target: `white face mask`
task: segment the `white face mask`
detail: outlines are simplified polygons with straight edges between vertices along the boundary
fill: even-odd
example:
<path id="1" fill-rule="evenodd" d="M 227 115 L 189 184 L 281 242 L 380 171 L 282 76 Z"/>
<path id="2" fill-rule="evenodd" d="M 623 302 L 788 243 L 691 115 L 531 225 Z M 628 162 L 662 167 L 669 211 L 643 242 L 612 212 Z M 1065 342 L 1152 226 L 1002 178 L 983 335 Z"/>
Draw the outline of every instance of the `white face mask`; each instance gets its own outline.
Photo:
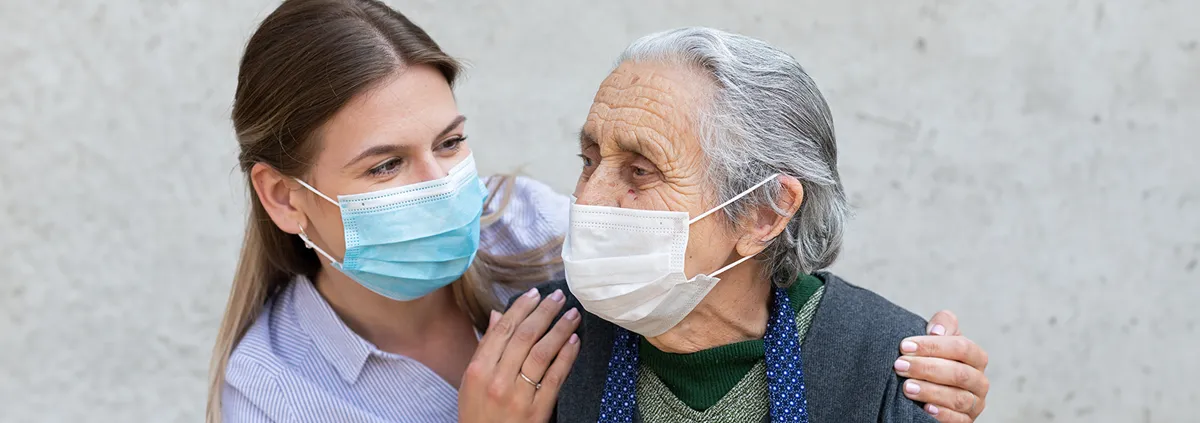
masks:
<path id="1" fill-rule="evenodd" d="M 689 280 L 683 271 L 690 225 L 718 211 L 776 178 L 776 174 L 692 220 L 686 212 L 626 209 L 613 207 L 571 204 L 569 228 L 562 252 L 567 281 L 571 291 L 586 310 L 617 325 L 646 337 L 658 336 L 673 327 L 692 311 L 719 280 L 716 276 L 754 256 L 744 257 L 708 275 L 699 274 Z"/>

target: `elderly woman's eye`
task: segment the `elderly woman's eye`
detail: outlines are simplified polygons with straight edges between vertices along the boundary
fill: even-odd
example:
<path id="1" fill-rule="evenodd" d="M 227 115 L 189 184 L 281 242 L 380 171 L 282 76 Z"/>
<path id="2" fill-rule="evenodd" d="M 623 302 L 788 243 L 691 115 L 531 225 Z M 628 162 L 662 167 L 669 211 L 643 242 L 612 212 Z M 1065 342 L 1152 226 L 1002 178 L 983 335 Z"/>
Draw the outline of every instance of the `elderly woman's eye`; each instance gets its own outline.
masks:
<path id="1" fill-rule="evenodd" d="M 633 168 L 633 174 L 636 176 L 646 176 L 652 173 L 652 172 L 648 170 L 641 167 L 635 166 Z"/>
<path id="2" fill-rule="evenodd" d="M 403 162 L 401 158 L 391 158 L 383 162 L 368 170 L 368 174 L 374 176 L 378 176 L 392 174 L 399 170 L 400 167 Z"/>
<path id="3" fill-rule="evenodd" d="M 585 155 L 579 153 L 578 157 L 582 160 L 584 168 L 588 167 L 592 167 L 593 163 L 591 159 Z"/>

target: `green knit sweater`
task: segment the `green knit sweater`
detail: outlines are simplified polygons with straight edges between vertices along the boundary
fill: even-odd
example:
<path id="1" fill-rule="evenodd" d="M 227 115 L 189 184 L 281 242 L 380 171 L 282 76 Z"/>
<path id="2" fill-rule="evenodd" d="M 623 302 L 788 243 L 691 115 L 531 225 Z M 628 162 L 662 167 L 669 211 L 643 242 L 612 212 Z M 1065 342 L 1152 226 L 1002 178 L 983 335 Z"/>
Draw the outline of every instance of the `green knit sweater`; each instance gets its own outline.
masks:
<path id="1" fill-rule="evenodd" d="M 764 360 L 764 349 L 762 340 L 745 341 L 688 354 L 674 354 L 662 352 L 644 340 L 639 348 L 640 366 L 637 388 L 638 408 L 642 421 L 649 423 L 666 422 L 752 422 L 764 420 L 769 412 L 768 389 Z M 802 342 L 823 294 L 822 280 L 805 274 L 788 291 L 793 308 L 797 310 L 796 324 Z"/>

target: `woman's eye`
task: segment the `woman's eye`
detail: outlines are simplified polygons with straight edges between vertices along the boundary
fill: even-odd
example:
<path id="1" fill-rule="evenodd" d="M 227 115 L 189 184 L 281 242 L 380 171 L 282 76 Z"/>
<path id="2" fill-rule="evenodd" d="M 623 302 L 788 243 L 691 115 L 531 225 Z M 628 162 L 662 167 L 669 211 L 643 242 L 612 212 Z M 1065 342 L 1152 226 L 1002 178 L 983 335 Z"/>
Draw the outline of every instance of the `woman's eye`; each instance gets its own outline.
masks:
<path id="1" fill-rule="evenodd" d="M 651 173 L 647 170 L 640 167 L 633 167 L 633 174 L 636 176 L 645 176 L 650 174 Z"/>
<path id="2" fill-rule="evenodd" d="M 368 173 L 374 176 L 391 174 L 399 170 L 399 169 L 402 164 L 402 160 L 398 158 L 391 158 L 370 169 Z"/>
<path id="3" fill-rule="evenodd" d="M 577 156 L 582 160 L 583 164 L 583 167 L 588 168 L 586 167 L 591 167 L 593 164 L 592 160 L 588 157 L 585 155 L 581 154 Z"/>
<path id="4" fill-rule="evenodd" d="M 464 136 L 459 136 L 447 140 L 443 142 L 439 145 L 438 149 L 443 150 L 457 151 L 460 147 L 462 143 L 466 141 L 467 138 Z"/>

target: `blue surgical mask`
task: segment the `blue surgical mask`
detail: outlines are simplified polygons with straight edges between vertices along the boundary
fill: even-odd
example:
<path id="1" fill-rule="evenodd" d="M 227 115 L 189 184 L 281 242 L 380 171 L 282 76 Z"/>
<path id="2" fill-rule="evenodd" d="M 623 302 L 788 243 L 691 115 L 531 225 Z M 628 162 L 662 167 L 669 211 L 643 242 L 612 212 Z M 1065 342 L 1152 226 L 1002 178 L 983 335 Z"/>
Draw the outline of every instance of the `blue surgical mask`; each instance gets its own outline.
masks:
<path id="1" fill-rule="evenodd" d="M 445 178 L 373 192 L 338 197 L 335 201 L 299 179 L 300 184 L 339 207 L 343 222 L 346 251 L 340 262 L 312 242 L 302 229 L 300 236 L 307 246 L 329 259 L 336 268 L 368 289 L 391 299 L 405 301 L 417 299 L 449 284 L 460 277 L 470 265 L 476 253 L 480 237 L 480 219 L 488 190 L 478 176 L 473 156 L 469 156 L 452 168 Z"/>

